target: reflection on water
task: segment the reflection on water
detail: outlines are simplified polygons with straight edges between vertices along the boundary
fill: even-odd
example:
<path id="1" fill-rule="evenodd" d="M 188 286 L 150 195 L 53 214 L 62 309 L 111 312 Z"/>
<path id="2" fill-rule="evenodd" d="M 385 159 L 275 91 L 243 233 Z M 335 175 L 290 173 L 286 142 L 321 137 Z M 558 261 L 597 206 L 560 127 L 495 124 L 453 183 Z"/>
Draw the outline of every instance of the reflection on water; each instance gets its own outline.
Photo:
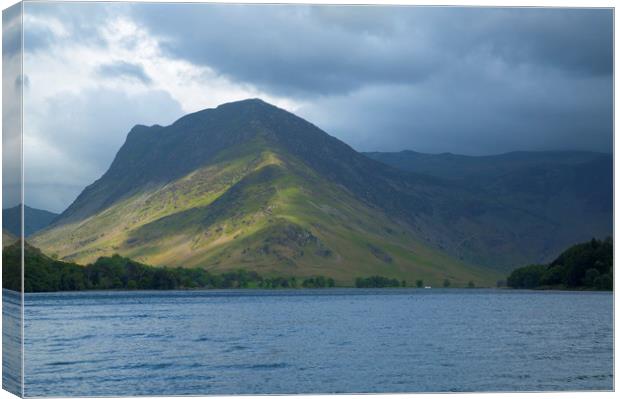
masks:
<path id="1" fill-rule="evenodd" d="M 344 290 L 164 292 L 111 292 L 26 294 L 25 312 L 25 392 L 27 396 L 141 395 L 387 392 L 571 390 L 612 390 L 613 366 L 612 294 L 608 293 L 437 289 Z"/>

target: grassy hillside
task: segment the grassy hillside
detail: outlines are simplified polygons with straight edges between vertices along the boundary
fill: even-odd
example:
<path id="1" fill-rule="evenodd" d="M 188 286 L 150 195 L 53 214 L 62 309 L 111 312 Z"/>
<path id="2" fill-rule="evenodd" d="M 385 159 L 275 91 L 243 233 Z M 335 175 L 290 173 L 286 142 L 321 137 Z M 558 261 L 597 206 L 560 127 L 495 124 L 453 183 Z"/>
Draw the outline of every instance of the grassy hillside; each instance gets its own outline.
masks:
<path id="1" fill-rule="evenodd" d="M 464 285 L 472 279 L 479 285 L 493 285 L 500 275 L 451 258 L 417 240 L 408 225 L 395 222 L 381 211 L 360 202 L 344 189 L 324 179 L 296 158 L 258 138 L 232 150 L 220 153 L 216 161 L 171 183 L 139 192 L 98 214 L 83 221 L 66 224 L 34 237 L 33 243 L 47 252 L 64 259 L 82 263 L 92 262 L 100 256 L 118 253 L 148 264 L 205 268 L 217 272 L 245 268 L 265 275 L 300 276 L 326 275 L 348 285 L 355 276 L 381 275 L 410 281 L 421 279 L 436 285 L 448 278 L 456 285 Z"/>

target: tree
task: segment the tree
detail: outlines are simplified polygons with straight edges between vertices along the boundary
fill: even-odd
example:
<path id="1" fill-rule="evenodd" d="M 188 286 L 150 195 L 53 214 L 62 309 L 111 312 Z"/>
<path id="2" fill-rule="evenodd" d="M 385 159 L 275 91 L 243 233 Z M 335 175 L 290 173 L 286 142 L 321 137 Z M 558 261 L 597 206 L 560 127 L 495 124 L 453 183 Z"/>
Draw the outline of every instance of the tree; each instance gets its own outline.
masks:
<path id="1" fill-rule="evenodd" d="M 525 288 L 530 289 L 538 287 L 540 285 L 543 275 L 547 269 L 546 265 L 527 265 L 529 266 L 522 267 L 515 270 L 511 273 L 507 280 L 507 285 L 513 288 Z"/>
<path id="2" fill-rule="evenodd" d="M 605 274 L 596 278 L 595 283 L 596 288 L 602 290 L 612 290 L 613 288 L 613 277 L 609 274 Z"/>
<path id="3" fill-rule="evenodd" d="M 563 252 L 552 262 L 548 265 L 531 265 L 519 268 L 513 271 L 508 278 L 507 284 L 511 287 L 516 288 L 556 287 L 568 287 L 572 288 L 583 287 L 612 290 L 613 286 L 613 243 L 610 237 L 604 240 L 593 239 L 587 242 L 574 245 Z"/>
<path id="4" fill-rule="evenodd" d="M 396 279 L 392 279 L 382 276 L 375 275 L 370 277 L 364 278 L 356 278 L 355 283 L 356 287 L 361 288 L 376 288 L 397 287 L 401 286 L 401 282 Z"/>
<path id="5" fill-rule="evenodd" d="M 421 288 L 425 285 L 424 284 L 423 280 L 416 280 L 416 286 L 417 288 Z"/>
<path id="6" fill-rule="evenodd" d="M 451 283 L 452 282 L 448 279 L 445 279 L 443 283 L 443 287 L 446 288 L 450 287 Z"/>
<path id="7" fill-rule="evenodd" d="M 564 284 L 566 279 L 566 275 L 564 267 L 561 265 L 555 265 L 547 268 L 541 277 L 540 283 L 544 285 L 551 285 L 549 286 Z"/>
<path id="8" fill-rule="evenodd" d="M 475 288 L 475 283 L 473 281 L 469 281 L 468 284 L 468 288 Z"/>
<path id="9" fill-rule="evenodd" d="M 595 268 L 591 268 L 587 270 L 586 271 L 583 280 L 583 284 L 586 286 L 591 287 L 595 287 L 597 282 L 597 280 L 600 276 L 600 272 L 596 269 Z"/>

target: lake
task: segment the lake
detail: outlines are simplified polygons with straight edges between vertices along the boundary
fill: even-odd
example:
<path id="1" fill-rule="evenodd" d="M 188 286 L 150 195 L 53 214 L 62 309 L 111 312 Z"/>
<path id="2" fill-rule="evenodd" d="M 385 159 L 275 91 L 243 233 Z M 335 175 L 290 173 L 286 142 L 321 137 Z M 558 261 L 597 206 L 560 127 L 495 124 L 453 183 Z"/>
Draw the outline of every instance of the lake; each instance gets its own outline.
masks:
<path id="1" fill-rule="evenodd" d="M 256 394 L 485 391 L 613 390 L 613 294 L 600 292 L 567 292 L 470 289 L 332 289 L 320 290 L 264 291 L 259 290 L 126 292 L 92 292 L 27 294 L 25 301 L 25 395 L 30 396 L 78 396 Z M 3 290 L 3 300 L 15 303 L 16 295 Z"/>

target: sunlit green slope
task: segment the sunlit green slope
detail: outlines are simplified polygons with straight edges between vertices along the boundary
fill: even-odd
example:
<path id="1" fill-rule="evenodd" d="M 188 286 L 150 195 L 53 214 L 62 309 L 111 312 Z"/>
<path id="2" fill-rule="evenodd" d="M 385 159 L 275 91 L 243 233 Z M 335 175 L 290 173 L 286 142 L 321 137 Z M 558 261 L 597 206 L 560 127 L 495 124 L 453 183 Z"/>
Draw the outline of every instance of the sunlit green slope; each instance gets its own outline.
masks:
<path id="1" fill-rule="evenodd" d="M 266 275 L 302 276 L 325 275 L 333 277 L 342 284 L 352 283 L 355 277 L 377 274 L 407 280 L 411 283 L 418 278 L 436 286 L 449 278 L 455 286 L 473 280 L 479 285 L 493 285 L 498 277 L 494 272 L 471 266 L 440 253 L 417 240 L 407 225 L 395 221 L 379 209 L 360 202 L 346 190 L 322 177 L 294 156 L 259 136 L 254 139 L 220 153 L 213 162 L 178 179 L 156 187 L 144 188 L 110 207 L 85 219 L 58 226 L 36 237 L 32 242 L 47 253 L 80 263 L 91 262 L 100 256 L 118 253 L 149 264 L 205 268 L 216 271 L 241 268 L 258 271 Z"/>

